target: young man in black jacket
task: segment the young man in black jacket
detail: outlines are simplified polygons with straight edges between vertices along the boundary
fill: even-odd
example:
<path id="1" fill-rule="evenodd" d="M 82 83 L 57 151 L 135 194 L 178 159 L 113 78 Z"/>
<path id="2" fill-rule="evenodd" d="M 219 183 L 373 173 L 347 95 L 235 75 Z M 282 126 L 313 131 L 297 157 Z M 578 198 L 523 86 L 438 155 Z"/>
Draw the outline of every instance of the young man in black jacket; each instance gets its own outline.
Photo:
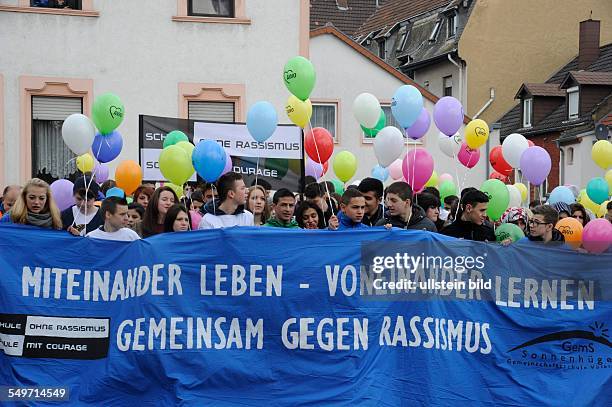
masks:
<path id="1" fill-rule="evenodd" d="M 363 195 L 366 201 L 366 212 L 362 221 L 362 223 L 368 226 L 375 226 L 378 221 L 383 218 L 384 214 L 383 207 L 381 203 L 383 194 L 383 184 L 380 180 L 373 178 L 364 178 L 359 184 L 358 189 Z"/>
<path id="2" fill-rule="evenodd" d="M 486 194 L 481 191 L 473 189 L 466 193 L 462 196 L 458 215 L 455 221 L 443 229 L 441 233 L 453 237 L 476 241 L 491 241 L 495 242 L 496 238 L 492 227 L 486 224 L 486 215 L 489 199 Z"/>
<path id="3" fill-rule="evenodd" d="M 412 190 L 409 184 L 405 182 L 395 182 L 387 188 L 385 203 L 388 210 L 385 215 L 375 226 L 397 227 L 404 229 L 424 230 L 432 232 L 437 232 L 435 224 L 425 216 L 425 212 L 418 206 L 412 204 L 413 195 Z"/>
<path id="4" fill-rule="evenodd" d="M 73 192 L 75 204 L 61 212 L 61 217 L 64 229 L 76 236 L 84 236 L 88 233 L 96 229 L 104 224 L 104 219 L 100 211 L 94 204 L 100 188 L 98 184 L 89 175 L 78 176 L 74 183 Z"/>

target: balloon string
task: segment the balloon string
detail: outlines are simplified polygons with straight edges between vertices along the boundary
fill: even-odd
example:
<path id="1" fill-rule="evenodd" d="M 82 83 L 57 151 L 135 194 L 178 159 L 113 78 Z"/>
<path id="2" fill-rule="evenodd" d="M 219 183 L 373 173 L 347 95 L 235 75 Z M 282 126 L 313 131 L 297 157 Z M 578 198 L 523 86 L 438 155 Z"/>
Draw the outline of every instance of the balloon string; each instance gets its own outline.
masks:
<path id="1" fill-rule="evenodd" d="M 453 153 L 453 160 L 455 168 L 455 178 L 457 183 L 457 187 L 460 186 L 460 181 L 458 173 L 458 167 L 457 163 L 458 159 L 456 155 L 456 154 Z M 457 214 L 458 214 L 461 202 L 460 201 L 457 204 L 456 210 L 453 221 L 456 220 Z M 460 190 L 459 192 L 459 197 L 460 195 Z M 457 193 L 457 191 L 454 192 Z"/>
<path id="2" fill-rule="evenodd" d="M 310 118 L 309 119 L 309 126 L 315 146 L 316 151 L 318 160 L 322 167 L 321 172 L 321 178 L 323 175 L 323 170 L 324 164 L 320 162 L 321 160 L 320 154 L 318 148 L 318 147 L 312 126 L 312 124 Z M 328 204 L 332 212 L 333 216 L 337 215 L 334 212 L 333 206 L 331 200 L 331 195 L 329 189 L 329 188 L 326 182 L 324 182 L 327 194 L 329 198 L 328 200 Z M 324 222 L 326 226 L 327 226 L 327 222 Z"/>
<path id="3" fill-rule="evenodd" d="M 259 157 L 260 159 L 259 155 L 257 158 L 256 167 L 255 181 L 255 185 L 258 185 L 258 179 L 259 163 Z"/>

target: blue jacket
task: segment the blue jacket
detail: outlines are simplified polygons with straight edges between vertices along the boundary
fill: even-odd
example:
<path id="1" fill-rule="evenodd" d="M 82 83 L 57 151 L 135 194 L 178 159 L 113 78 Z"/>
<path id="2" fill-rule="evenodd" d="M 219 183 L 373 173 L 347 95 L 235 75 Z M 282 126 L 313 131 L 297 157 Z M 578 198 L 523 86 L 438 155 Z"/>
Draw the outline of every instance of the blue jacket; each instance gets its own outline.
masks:
<path id="1" fill-rule="evenodd" d="M 0 218 L 0 223 L 12 223 L 12 221 L 10 215 L 10 211 L 6 213 Z"/>
<path id="2" fill-rule="evenodd" d="M 337 230 L 357 229 L 364 228 L 368 228 L 368 226 L 360 222 L 358 223 L 354 222 L 347 216 L 341 211 L 338 214 L 339 226 Z"/>

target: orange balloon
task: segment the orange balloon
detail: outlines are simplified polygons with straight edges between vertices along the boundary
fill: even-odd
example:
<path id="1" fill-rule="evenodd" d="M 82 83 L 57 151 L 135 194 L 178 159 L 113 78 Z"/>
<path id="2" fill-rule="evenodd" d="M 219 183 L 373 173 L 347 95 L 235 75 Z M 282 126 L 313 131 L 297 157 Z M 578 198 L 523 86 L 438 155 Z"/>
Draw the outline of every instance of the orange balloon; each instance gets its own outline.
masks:
<path id="1" fill-rule="evenodd" d="M 132 160 L 124 160 L 117 166 L 115 173 L 115 179 L 117 186 L 125 192 L 126 196 L 131 195 L 142 182 L 142 170 L 139 164 Z"/>
<path id="2" fill-rule="evenodd" d="M 558 231 L 564 235 L 565 241 L 567 244 L 576 249 L 581 245 L 582 239 L 583 227 L 581 223 L 576 219 L 571 217 L 567 217 L 558 221 L 555 227 Z"/>

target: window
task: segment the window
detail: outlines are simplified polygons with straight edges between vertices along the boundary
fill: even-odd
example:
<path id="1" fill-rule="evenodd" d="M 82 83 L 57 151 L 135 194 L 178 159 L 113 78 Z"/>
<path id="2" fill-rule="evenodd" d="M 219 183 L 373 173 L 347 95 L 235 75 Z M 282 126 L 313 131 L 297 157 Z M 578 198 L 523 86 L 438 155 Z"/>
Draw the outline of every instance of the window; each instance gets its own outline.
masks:
<path id="1" fill-rule="evenodd" d="M 573 147 L 569 147 L 567 150 L 567 165 L 573 165 L 574 157 L 574 149 Z"/>
<path id="2" fill-rule="evenodd" d="M 401 27 L 398 33 L 397 42 L 396 52 L 402 52 L 405 47 L 408 37 L 408 31 L 406 26 L 402 26 L 404 27 Z"/>
<path id="3" fill-rule="evenodd" d="M 312 106 L 311 127 L 322 127 L 328 130 L 332 136 L 335 142 L 337 142 L 337 104 L 333 103 L 313 103 Z"/>
<path id="4" fill-rule="evenodd" d="M 188 16 L 203 16 L 226 17 L 231 18 L 235 17 L 235 7 L 234 0 L 188 0 Z"/>
<path id="5" fill-rule="evenodd" d="M 76 156 L 71 152 L 63 141 L 61 132 L 63 121 L 71 114 L 83 112 L 82 99 L 78 98 L 32 96 L 32 171 L 33 177 L 41 178 L 49 183 L 62 178 L 74 179 L 77 175 L 76 162 L 72 159 Z"/>
<path id="6" fill-rule="evenodd" d="M 548 178 L 546 178 L 543 182 L 538 188 L 539 189 L 539 193 L 540 199 L 545 198 L 548 193 Z"/>
<path id="7" fill-rule="evenodd" d="M 383 59 L 384 60 L 386 56 L 386 43 L 385 39 L 381 39 L 383 40 L 378 41 L 378 48 L 379 52 L 378 54 L 379 58 Z"/>
<path id="8" fill-rule="evenodd" d="M 188 104 L 188 118 L 192 120 L 201 120 L 210 121 L 227 122 L 231 123 L 235 122 L 235 106 L 234 102 L 217 102 L 195 101 L 190 101 Z"/>
<path id="9" fill-rule="evenodd" d="M 533 99 L 524 99 L 523 102 L 523 127 L 531 127 L 532 125 L 532 105 Z"/>
<path id="10" fill-rule="evenodd" d="M 432 42 L 434 42 L 437 38 L 440 26 L 440 20 L 438 20 L 435 24 L 433 29 L 429 37 L 429 41 Z"/>
<path id="11" fill-rule="evenodd" d="M 568 119 L 573 119 L 578 118 L 579 114 L 579 89 L 577 86 L 567 89 L 568 99 Z"/>
<path id="12" fill-rule="evenodd" d="M 452 83 L 452 74 L 451 76 L 447 76 L 443 78 L 443 96 L 451 96 L 453 95 L 452 88 L 453 84 Z"/>
<path id="13" fill-rule="evenodd" d="M 450 38 L 455 37 L 457 29 L 457 17 L 454 13 L 453 15 L 449 16 L 447 20 L 448 24 L 448 38 Z"/>
<path id="14" fill-rule="evenodd" d="M 81 0 L 30 0 L 30 7 L 54 8 L 65 9 L 69 9 L 82 10 Z"/>

